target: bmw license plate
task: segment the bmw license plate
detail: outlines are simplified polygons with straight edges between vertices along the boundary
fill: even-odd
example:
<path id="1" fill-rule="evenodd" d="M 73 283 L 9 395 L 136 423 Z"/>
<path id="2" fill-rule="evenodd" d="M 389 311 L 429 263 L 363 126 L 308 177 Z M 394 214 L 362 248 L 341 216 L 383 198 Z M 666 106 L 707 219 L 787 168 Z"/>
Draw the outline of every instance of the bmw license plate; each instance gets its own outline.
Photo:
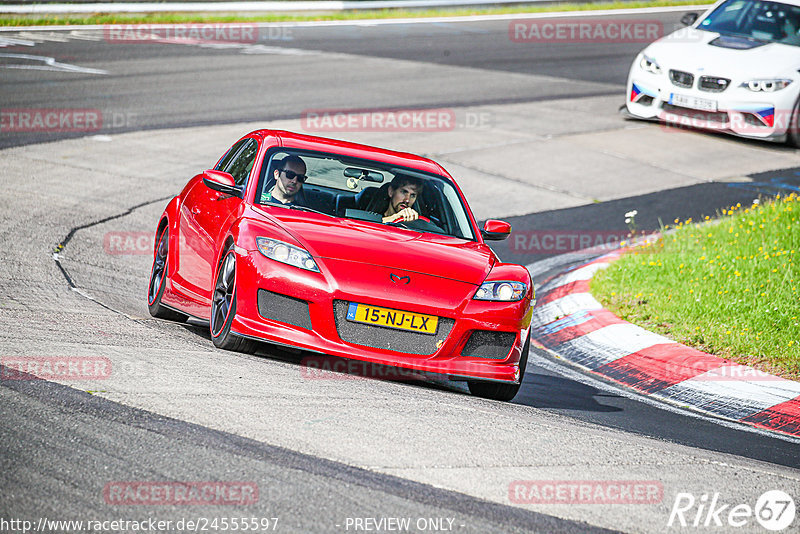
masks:
<path id="1" fill-rule="evenodd" d="M 434 335 L 436 333 L 438 322 L 438 317 L 368 305 L 354 303 L 350 303 L 347 315 L 347 320 L 367 324 Z"/>
<path id="2" fill-rule="evenodd" d="M 669 100 L 670 104 L 682 107 L 705 111 L 713 112 L 717 112 L 717 101 L 709 99 L 698 98 L 693 96 L 671 93 Z"/>

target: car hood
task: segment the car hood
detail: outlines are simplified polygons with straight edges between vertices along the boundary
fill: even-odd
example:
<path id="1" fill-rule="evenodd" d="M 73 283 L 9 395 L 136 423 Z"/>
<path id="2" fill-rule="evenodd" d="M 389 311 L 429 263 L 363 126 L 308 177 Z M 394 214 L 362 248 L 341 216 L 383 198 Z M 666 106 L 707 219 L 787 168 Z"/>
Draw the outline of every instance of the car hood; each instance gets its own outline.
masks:
<path id="1" fill-rule="evenodd" d="M 351 219 L 333 218 L 306 212 L 280 210 L 283 213 L 273 214 L 283 228 L 316 258 L 344 260 L 420 273 L 477 285 L 483 282 L 496 261 L 496 257 L 485 244 L 431 233 L 426 233 Z"/>
<path id="2" fill-rule="evenodd" d="M 658 40 L 646 48 L 644 53 L 659 64 L 664 70 L 676 69 L 713 76 L 727 77 L 733 80 L 740 80 L 764 77 L 786 76 L 791 75 L 792 80 L 797 77 L 797 69 L 800 65 L 800 47 L 776 43 L 761 44 L 761 43 L 692 28 L 683 28 Z"/>

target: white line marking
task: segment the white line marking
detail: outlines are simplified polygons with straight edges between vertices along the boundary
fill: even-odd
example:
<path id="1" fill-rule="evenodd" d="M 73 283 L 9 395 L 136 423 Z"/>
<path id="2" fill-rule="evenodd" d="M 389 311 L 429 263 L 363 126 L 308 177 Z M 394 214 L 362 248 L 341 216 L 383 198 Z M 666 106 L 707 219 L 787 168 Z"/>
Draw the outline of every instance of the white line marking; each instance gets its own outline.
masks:
<path id="1" fill-rule="evenodd" d="M 556 320 L 580 311 L 598 310 L 603 308 L 601 304 L 589 293 L 573 293 L 563 297 L 534 308 L 531 326 L 536 327 L 548 324 Z"/>
<path id="2" fill-rule="evenodd" d="M 622 323 L 609 325 L 579 337 L 563 343 L 554 349 L 560 353 L 564 353 L 566 358 L 592 370 L 649 347 L 660 344 L 666 344 L 677 345 L 674 341 L 629 323 Z"/>
<path id="3" fill-rule="evenodd" d="M 37 40 L 41 42 L 49 41 L 60 42 L 68 42 L 69 38 L 63 35 L 59 35 L 54 32 L 33 32 L 25 31 L 19 33 L 19 37 L 25 39 Z"/>
<path id="4" fill-rule="evenodd" d="M 0 64 L 0 68 L 35 70 L 46 70 L 92 74 L 109 74 L 106 70 L 96 69 L 58 62 L 52 57 L 23 54 L 12 54 L 0 53 L 0 58 L 21 59 L 44 63 L 41 65 Z"/>
<path id="5" fill-rule="evenodd" d="M 772 402 L 771 406 L 785 402 L 800 396 L 800 383 L 788 380 L 766 373 L 761 373 L 750 367 L 733 364 L 713 369 L 684 381 L 678 385 L 716 391 L 720 388 L 724 388 L 723 396 L 736 396 L 746 399 L 751 399 L 757 402 L 761 399 Z M 758 378 L 748 380 L 748 376 Z M 708 388 L 707 384 L 714 384 Z"/>
<path id="6" fill-rule="evenodd" d="M 0 47 L 13 46 L 34 46 L 37 44 L 35 41 L 4 37 L 0 37 Z"/>

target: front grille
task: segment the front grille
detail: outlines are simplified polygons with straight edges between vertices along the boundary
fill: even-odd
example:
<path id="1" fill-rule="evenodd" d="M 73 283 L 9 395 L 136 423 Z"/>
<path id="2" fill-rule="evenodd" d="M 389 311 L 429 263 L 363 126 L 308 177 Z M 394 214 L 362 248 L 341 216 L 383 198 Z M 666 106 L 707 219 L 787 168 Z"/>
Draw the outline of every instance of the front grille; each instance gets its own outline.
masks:
<path id="1" fill-rule="evenodd" d="M 447 318 L 439 317 L 436 335 L 423 334 L 415 332 L 394 329 L 353 322 L 346 319 L 349 305 L 347 301 L 334 300 L 334 317 L 339 337 L 344 341 L 353 344 L 417 355 L 432 355 L 438 350 L 437 343 L 446 341 L 454 325 L 454 320 Z"/>
<path id="2" fill-rule="evenodd" d="M 722 92 L 727 88 L 730 82 L 730 79 L 708 76 L 701 76 L 698 83 L 699 90 L 710 92 Z"/>
<path id="3" fill-rule="evenodd" d="M 694 76 L 690 73 L 682 71 L 674 70 L 670 70 L 669 75 L 670 79 L 675 86 L 686 88 L 692 88 L 694 80 Z"/>
<path id="4" fill-rule="evenodd" d="M 312 326 L 309 311 L 308 303 L 303 300 L 272 292 L 263 289 L 259 289 L 257 298 L 258 310 L 260 315 L 265 318 L 305 328 L 310 330 Z"/>
<path id="5" fill-rule="evenodd" d="M 692 121 L 687 121 L 685 125 L 691 127 L 701 127 L 711 124 L 727 125 L 729 121 L 728 113 L 724 112 L 713 112 L 697 110 L 674 105 L 667 103 L 663 103 L 662 108 L 665 112 L 689 119 Z M 667 124 L 672 122 L 667 118 Z"/>
<path id="6" fill-rule="evenodd" d="M 511 350 L 516 339 L 516 333 L 488 331 L 473 331 L 462 352 L 462 356 L 502 360 L 506 358 Z"/>

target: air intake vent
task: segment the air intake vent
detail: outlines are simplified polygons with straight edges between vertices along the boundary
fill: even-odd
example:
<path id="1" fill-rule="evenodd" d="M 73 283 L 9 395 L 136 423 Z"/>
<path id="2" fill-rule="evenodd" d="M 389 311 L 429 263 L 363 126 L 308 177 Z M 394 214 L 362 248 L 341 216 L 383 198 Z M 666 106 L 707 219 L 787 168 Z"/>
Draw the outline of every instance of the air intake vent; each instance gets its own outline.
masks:
<path id="1" fill-rule="evenodd" d="M 306 301 L 260 289 L 259 288 L 257 299 L 259 314 L 264 318 L 281 322 L 308 329 L 312 328 L 308 304 Z"/>
<path id="2" fill-rule="evenodd" d="M 471 335 L 462 352 L 462 356 L 502 360 L 508 357 L 516 337 L 516 333 L 488 331 L 474 331 Z"/>
<path id="3" fill-rule="evenodd" d="M 670 70 L 669 75 L 670 79 L 674 85 L 685 88 L 692 88 L 694 81 L 694 76 L 690 73 L 682 71 L 674 70 Z"/>

